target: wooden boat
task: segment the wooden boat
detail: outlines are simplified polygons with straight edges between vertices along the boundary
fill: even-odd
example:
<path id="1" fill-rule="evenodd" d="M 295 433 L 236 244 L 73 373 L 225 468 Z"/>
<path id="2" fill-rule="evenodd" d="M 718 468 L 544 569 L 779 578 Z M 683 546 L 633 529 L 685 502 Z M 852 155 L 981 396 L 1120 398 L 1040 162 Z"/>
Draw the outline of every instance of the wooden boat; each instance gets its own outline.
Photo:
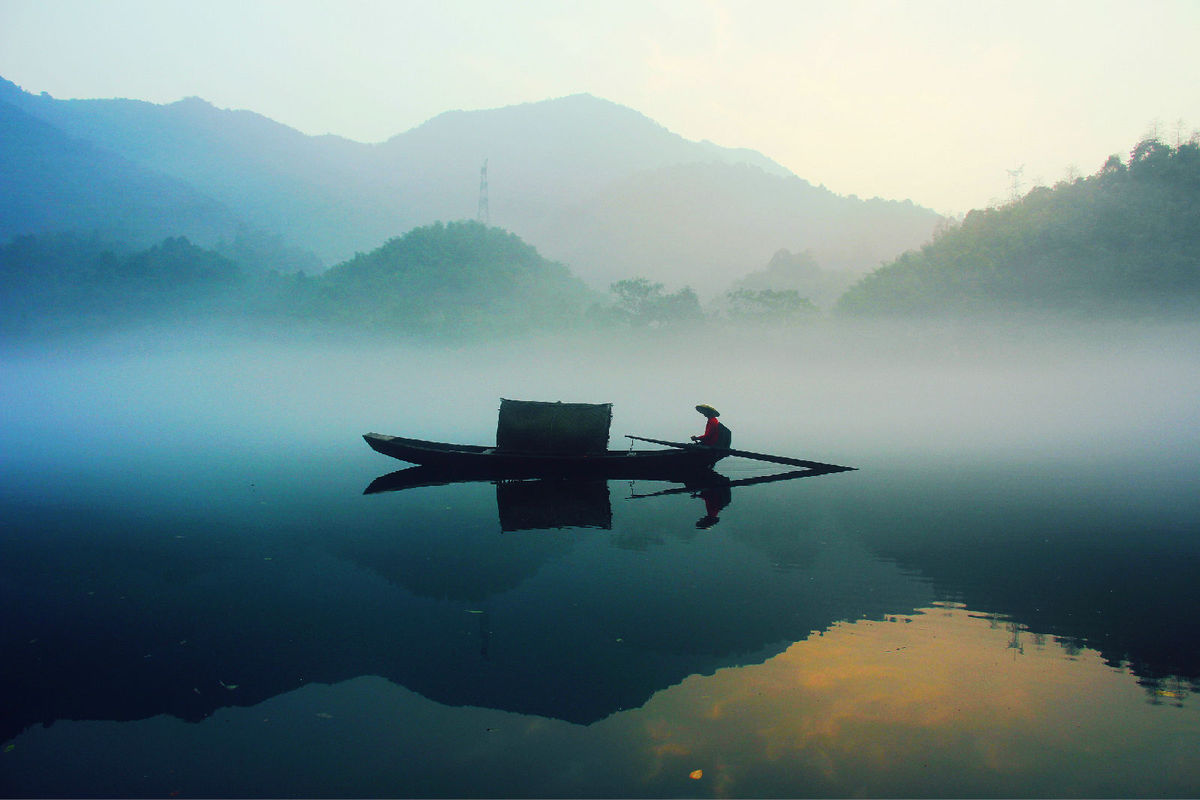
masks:
<path id="1" fill-rule="evenodd" d="M 363 435 L 367 445 L 382 454 L 451 475 L 451 480 L 529 477 L 581 477 L 678 479 L 681 483 L 693 482 L 698 472 L 712 473 L 713 464 L 730 455 L 805 468 L 807 474 L 821 474 L 849 468 L 774 455 L 628 436 L 632 440 L 665 445 L 667 449 L 635 450 L 607 450 L 611 420 L 611 404 L 570 403 L 501 399 L 498 418 L 496 446 L 454 444 L 373 433 Z M 442 481 L 447 475 L 420 478 Z"/>
<path id="2" fill-rule="evenodd" d="M 496 429 L 496 445 L 460 445 L 372 433 L 363 436 L 375 452 L 452 475 L 451 481 L 513 477 L 640 477 L 687 482 L 698 473 L 712 473 L 713 464 L 730 455 L 804 468 L 807 474 L 822 474 L 851 468 L 723 447 L 713 447 L 625 435 L 632 440 L 667 446 L 666 450 L 608 450 L 608 430 L 612 422 L 612 404 L 501 400 Z"/>
<path id="3" fill-rule="evenodd" d="M 571 403 L 502 399 L 498 413 L 496 446 L 453 444 L 372 433 L 364 434 L 364 440 L 377 452 L 418 465 L 453 471 L 461 476 L 500 477 L 528 477 L 587 476 L 625 478 L 670 475 L 708 469 L 727 453 L 709 448 L 688 445 L 659 450 L 607 450 L 612 413 L 611 404 Z"/>
<path id="4" fill-rule="evenodd" d="M 666 449 L 560 453 L 519 451 L 479 445 L 453 444 L 386 435 L 372 432 L 364 435 L 365 442 L 376 452 L 415 464 L 454 471 L 460 475 L 535 476 L 555 475 L 598 476 L 611 478 L 664 477 L 706 471 L 726 455 L 727 451 L 695 446 Z"/>

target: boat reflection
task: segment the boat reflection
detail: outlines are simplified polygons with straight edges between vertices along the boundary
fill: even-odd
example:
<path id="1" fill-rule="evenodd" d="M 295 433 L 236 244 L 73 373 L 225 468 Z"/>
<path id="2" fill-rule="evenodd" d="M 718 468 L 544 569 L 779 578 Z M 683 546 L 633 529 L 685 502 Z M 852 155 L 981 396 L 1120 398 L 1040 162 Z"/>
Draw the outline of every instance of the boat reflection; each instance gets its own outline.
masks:
<path id="1" fill-rule="evenodd" d="M 719 514 L 732 502 L 732 488 L 737 487 L 792 480 L 854 470 L 854 468 L 822 464 L 812 468 L 741 479 L 731 480 L 711 470 L 711 478 L 701 481 L 685 481 L 683 486 L 649 493 L 632 495 L 633 498 L 648 498 L 683 493 L 689 493 L 705 502 L 705 515 L 697 521 L 696 528 L 708 529 L 720 521 Z"/>
<path id="2" fill-rule="evenodd" d="M 612 529 L 612 514 L 608 483 L 602 480 L 559 481 L 555 480 L 500 481 L 496 485 L 496 494 L 501 530 L 505 532 L 554 528 L 581 528 Z"/>
<path id="3" fill-rule="evenodd" d="M 574 528 L 612 529 L 612 514 L 607 478 L 516 478 L 425 466 L 416 466 L 377 477 L 364 491 L 365 495 L 419 488 L 468 483 L 494 482 L 501 530 L 505 532 L 528 530 Z M 696 523 L 696 528 L 707 529 L 718 523 L 720 512 L 731 503 L 733 489 L 738 487 L 793 480 L 853 470 L 853 468 L 827 464 L 818 464 L 811 468 L 733 480 L 710 468 L 651 477 L 642 480 L 678 484 L 668 489 L 630 494 L 629 500 L 685 493 L 704 501 L 705 513 Z"/>

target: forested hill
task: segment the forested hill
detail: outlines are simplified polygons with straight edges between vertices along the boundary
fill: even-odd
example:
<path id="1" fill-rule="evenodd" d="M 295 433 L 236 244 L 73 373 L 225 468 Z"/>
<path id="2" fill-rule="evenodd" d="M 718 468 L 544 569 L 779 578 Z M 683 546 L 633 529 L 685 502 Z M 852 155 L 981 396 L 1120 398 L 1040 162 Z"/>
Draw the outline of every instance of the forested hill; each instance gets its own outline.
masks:
<path id="1" fill-rule="evenodd" d="M 1127 162 L 1114 154 L 1097 174 L 1050 188 L 1037 188 L 1021 199 L 1003 207 L 971 212 L 960 225 L 945 230 L 920 250 L 907 253 L 861 280 L 840 299 L 836 310 L 847 315 L 916 315 L 1039 312 L 1097 316 L 1190 313 L 1200 310 L 1200 144 L 1194 141 L 1174 147 L 1152 139 L 1137 144 Z"/>
<path id="2" fill-rule="evenodd" d="M 463 334 L 550 328 L 572 324 L 596 298 L 589 289 L 562 264 L 544 259 L 536 249 L 513 234 L 472 220 L 418 227 L 367 254 L 360 254 L 311 281 L 298 306 L 310 318 L 368 328 L 397 330 L 419 334 Z"/>
<path id="3" fill-rule="evenodd" d="M 87 235 L 66 233 L 22 236 L 0 246 L 0 303 L 11 312 L 0 319 L 0 339 L 60 333 L 83 333 L 147 324 L 254 322 L 280 331 L 305 327 L 395 333 L 417 337 L 454 338 L 557 329 L 580 324 L 588 307 L 601 299 L 559 263 L 549 261 L 513 234 L 473 221 L 420 227 L 314 277 L 298 271 L 287 274 L 255 268 L 258 241 L 240 238 L 215 253 L 178 236 L 144 249 Z"/>
<path id="4" fill-rule="evenodd" d="M 0 303 L 7 311 L 0 320 L 0 337 L 102 329 L 146 321 L 177 321 L 187 315 L 210 315 L 228 301 L 242 286 L 242 272 L 234 262 L 217 253 L 198 247 L 183 237 L 168 238 L 149 248 L 140 250 L 125 244 L 104 240 L 93 234 L 52 233 L 22 236 L 0 246 Z"/>

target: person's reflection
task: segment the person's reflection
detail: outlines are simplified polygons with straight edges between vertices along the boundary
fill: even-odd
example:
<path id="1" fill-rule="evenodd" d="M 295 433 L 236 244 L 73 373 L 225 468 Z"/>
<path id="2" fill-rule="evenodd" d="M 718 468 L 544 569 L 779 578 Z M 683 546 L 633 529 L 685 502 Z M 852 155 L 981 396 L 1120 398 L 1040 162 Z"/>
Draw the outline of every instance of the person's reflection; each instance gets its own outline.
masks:
<path id="1" fill-rule="evenodd" d="M 692 496 L 701 498 L 704 502 L 706 513 L 696 524 L 696 528 L 703 529 L 708 529 L 719 522 L 719 513 L 731 503 L 731 490 L 728 479 L 722 482 L 707 486 L 695 492 Z"/>

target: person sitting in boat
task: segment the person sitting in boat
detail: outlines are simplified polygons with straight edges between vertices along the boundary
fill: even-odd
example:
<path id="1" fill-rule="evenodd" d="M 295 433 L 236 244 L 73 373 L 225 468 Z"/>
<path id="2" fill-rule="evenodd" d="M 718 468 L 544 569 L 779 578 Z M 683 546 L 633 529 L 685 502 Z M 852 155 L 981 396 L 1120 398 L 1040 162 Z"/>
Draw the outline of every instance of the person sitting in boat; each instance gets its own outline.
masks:
<path id="1" fill-rule="evenodd" d="M 718 420 L 719 412 L 710 405 L 700 404 L 695 407 L 697 411 L 706 417 L 707 421 L 704 433 L 700 436 L 691 436 L 692 441 L 705 446 L 712 447 L 729 448 L 731 441 L 731 431 Z"/>

